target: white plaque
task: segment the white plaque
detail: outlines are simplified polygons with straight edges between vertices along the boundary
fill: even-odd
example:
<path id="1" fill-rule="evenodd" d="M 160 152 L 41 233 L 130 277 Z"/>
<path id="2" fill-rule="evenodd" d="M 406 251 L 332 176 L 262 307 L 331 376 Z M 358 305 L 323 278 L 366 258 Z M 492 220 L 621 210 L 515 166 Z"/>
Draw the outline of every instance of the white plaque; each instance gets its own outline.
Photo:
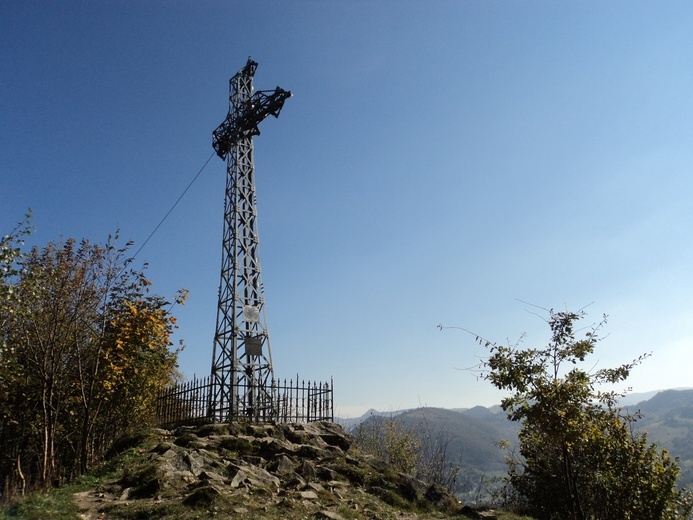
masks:
<path id="1" fill-rule="evenodd" d="M 259 323 L 259 307 L 252 305 L 243 305 L 243 317 L 245 322 Z"/>

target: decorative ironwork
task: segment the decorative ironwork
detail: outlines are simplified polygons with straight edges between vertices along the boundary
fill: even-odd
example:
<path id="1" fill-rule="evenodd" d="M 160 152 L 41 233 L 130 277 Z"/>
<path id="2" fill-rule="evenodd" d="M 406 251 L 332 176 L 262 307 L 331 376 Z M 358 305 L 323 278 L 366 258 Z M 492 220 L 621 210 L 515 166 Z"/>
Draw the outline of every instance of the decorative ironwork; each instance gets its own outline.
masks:
<path id="1" fill-rule="evenodd" d="M 276 422 L 299 422 L 334 421 L 333 398 L 333 382 L 312 382 L 300 381 L 297 374 L 296 380 L 270 381 L 270 393 L 276 396 Z M 157 400 L 156 415 L 156 423 L 162 427 L 170 427 L 174 425 L 216 421 L 217 417 L 211 414 L 208 405 L 212 387 L 212 377 L 207 377 L 170 386 L 160 393 Z"/>
<path id="2" fill-rule="evenodd" d="M 278 406 L 274 377 L 260 266 L 253 153 L 253 136 L 260 134 L 258 126 L 269 114 L 277 117 L 291 93 L 278 87 L 273 91 L 259 91 L 253 95 L 253 77 L 258 64 L 249 58 L 247 65 L 230 79 L 229 112 L 225 120 L 213 133 L 213 146 L 218 156 L 227 161 L 227 169 L 224 220 L 222 264 L 208 406 L 208 416 L 221 421 L 230 421 L 237 418 L 246 418 L 258 421 L 274 420 L 277 416 Z"/>

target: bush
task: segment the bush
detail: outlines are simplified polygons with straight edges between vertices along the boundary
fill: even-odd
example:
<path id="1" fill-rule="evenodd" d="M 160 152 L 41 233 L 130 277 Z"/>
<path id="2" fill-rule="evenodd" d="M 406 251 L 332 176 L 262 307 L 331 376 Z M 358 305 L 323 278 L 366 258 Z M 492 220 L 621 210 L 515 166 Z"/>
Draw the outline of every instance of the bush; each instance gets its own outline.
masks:
<path id="1" fill-rule="evenodd" d="M 490 350 L 490 356 L 484 363 L 488 371 L 485 377 L 497 388 L 511 392 L 511 396 L 501 402 L 510 420 L 523 423 L 519 438 L 520 457 L 509 457 L 509 483 L 534 517 L 541 519 L 673 519 L 690 514 L 691 506 L 689 497 L 675 486 L 680 467 L 665 451 L 648 442 L 645 434 L 632 433 L 630 425 L 636 418 L 623 414 L 616 406 L 619 394 L 594 390 L 604 384 L 620 383 L 628 377 L 631 369 L 647 356 L 642 356 L 631 363 L 612 369 L 602 369 L 595 372 L 581 368 L 584 361 L 594 350 L 599 340 L 598 333 L 607 317 L 578 340 L 573 327 L 586 314 L 549 311 L 548 323 L 551 329 L 551 339 L 547 347 L 522 349 L 517 346 L 503 346 L 480 340 Z"/>

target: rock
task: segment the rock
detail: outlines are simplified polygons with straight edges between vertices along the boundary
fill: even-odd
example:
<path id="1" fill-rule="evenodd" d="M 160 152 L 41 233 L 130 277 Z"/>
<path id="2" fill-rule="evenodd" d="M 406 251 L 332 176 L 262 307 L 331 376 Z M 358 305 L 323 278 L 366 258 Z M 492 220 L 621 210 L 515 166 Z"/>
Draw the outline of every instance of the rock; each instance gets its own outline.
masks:
<path id="1" fill-rule="evenodd" d="M 267 463 L 267 461 L 263 458 L 259 456 L 249 455 L 245 455 L 241 457 L 241 459 L 249 464 L 261 467 L 264 467 Z"/>
<path id="2" fill-rule="evenodd" d="M 245 484 L 251 487 L 260 488 L 270 487 L 279 488 L 280 483 L 279 479 L 263 469 L 255 466 L 244 466 L 242 467 L 232 464 L 231 469 L 236 471 L 230 485 L 233 488 L 238 488 L 240 485 Z"/>
<path id="3" fill-rule="evenodd" d="M 315 491 L 318 492 L 324 491 L 324 487 L 321 485 L 317 483 L 309 483 L 308 486 Z"/>
<path id="4" fill-rule="evenodd" d="M 409 501 L 415 501 L 420 496 L 427 492 L 426 484 L 419 480 L 409 475 L 400 472 L 397 477 L 399 494 Z M 436 489 L 433 485 L 427 490 Z"/>
<path id="5" fill-rule="evenodd" d="M 301 473 L 305 478 L 310 479 L 314 479 L 317 477 L 317 473 L 314 467 L 308 460 L 304 460 L 301 466 Z"/>
<path id="6" fill-rule="evenodd" d="M 259 439 L 253 444 L 254 453 L 268 460 L 279 454 L 291 454 L 296 452 L 298 450 L 291 443 L 283 439 L 275 438 L 265 438 Z"/>
<path id="7" fill-rule="evenodd" d="M 324 434 L 319 437 L 326 443 L 326 444 L 340 448 L 343 452 L 349 450 L 352 444 L 352 441 L 343 436 L 331 434 Z"/>
<path id="8" fill-rule="evenodd" d="M 326 467 L 321 466 L 317 468 L 317 477 L 321 479 L 327 481 L 336 481 L 340 475 L 335 471 Z"/>
<path id="9" fill-rule="evenodd" d="M 185 454 L 183 460 L 187 465 L 189 470 L 193 475 L 198 476 L 202 471 L 205 466 L 205 462 L 204 458 L 197 454 L 189 452 Z"/>
<path id="10" fill-rule="evenodd" d="M 175 439 L 174 444 L 181 447 L 188 447 L 192 443 L 198 440 L 198 436 L 191 432 L 187 432 L 189 433 L 185 433 Z"/>
<path id="11" fill-rule="evenodd" d="M 183 500 L 183 504 L 191 506 L 200 506 L 209 507 L 217 498 L 221 496 L 221 492 L 216 487 L 209 485 L 205 485 L 196 489 L 188 496 Z"/>
<path id="12" fill-rule="evenodd" d="M 208 468 L 198 473 L 200 474 L 196 476 L 202 481 L 214 481 L 218 483 L 223 484 L 225 478 L 221 475 L 217 473 L 212 471 Z"/>
<path id="13" fill-rule="evenodd" d="M 277 474 L 282 475 L 288 475 L 294 473 L 294 467 L 293 463 L 289 457 L 285 455 L 278 455 L 273 462 L 273 467 Z"/>
<path id="14" fill-rule="evenodd" d="M 303 458 L 316 460 L 320 458 L 321 453 L 323 453 L 321 449 L 311 445 L 303 444 L 298 447 L 297 454 L 298 456 Z"/>
<path id="15" fill-rule="evenodd" d="M 232 488 L 237 488 L 243 484 L 247 479 L 248 475 L 243 469 L 238 469 L 232 479 L 230 486 Z"/>
<path id="16" fill-rule="evenodd" d="M 201 438 L 214 436 L 230 435 L 230 428 L 229 424 L 225 423 L 215 423 L 213 424 L 208 424 L 204 425 L 195 431 L 196 435 Z"/>
<path id="17" fill-rule="evenodd" d="M 344 517 L 335 512 L 329 511 L 319 511 L 313 515 L 313 518 L 324 520 L 346 520 Z"/>
<path id="18" fill-rule="evenodd" d="M 107 493 L 115 502 L 120 495 L 123 507 L 143 508 L 139 499 L 175 500 L 190 508 L 190 515 L 202 514 L 267 519 L 269 514 L 281 517 L 342 519 L 336 507 L 349 508 L 361 518 L 391 518 L 393 504 L 402 505 L 407 512 L 404 517 L 417 518 L 405 505 L 435 509 L 436 513 L 457 514 L 460 509 L 459 503 L 442 489 L 427 485 L 408 475 L 397 472 L 383 460 L 362 453 L 338 424 L 326 423 L 255 425 L 240 422 L 232 424 L 211 424 L 178 428 L 175 438 L 168 431 L 159 439 L 154 439 L 148 450 L 143 468 L 149 468 L 146 481 L 139 478 L 140 468 L 131 472 L 136 478 L 115 480 Z M 277 506 L 285 510 L 277 515 Z"/>
<path id="19" fill-rule="evenodd" d="M 172 450 L 172 445 L 166 442 L 161 442 L 163 443 L 159 443 L 156 447 L 151 450 L 151 452 L 161 455 L 163 455 L 168 452 Z"/>
<path id="20" fill-rule="evenodd" d="M 300 475 L 294 473 L 291 479 L 287 481 L 283 486 L 287 489 L 302 489 L 306 487 L 307 483 Z"/>
<path id="21" fill-rule="evenodd" d="M 177 457 L 177 453 L 172 449 L 170 449 L 161 454 L 161 456 L 165 459 L 172 459 L 176 457 Z"/>

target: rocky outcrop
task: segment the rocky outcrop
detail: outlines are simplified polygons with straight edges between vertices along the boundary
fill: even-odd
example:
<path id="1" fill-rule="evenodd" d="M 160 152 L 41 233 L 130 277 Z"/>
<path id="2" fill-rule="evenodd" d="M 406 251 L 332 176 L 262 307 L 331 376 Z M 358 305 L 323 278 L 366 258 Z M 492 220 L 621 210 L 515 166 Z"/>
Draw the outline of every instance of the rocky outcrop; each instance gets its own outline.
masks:
<path id="1" fill-rule="evenodd" d="M 364 454 L 353 445 L 354 439 L 336 423 L 321 422 L 304 424 L 208 424 L 200 426 L 183 426 L 174 431 L 157 430 L 150 436 L 148 445 L 139 448 L 140 456 L 136 465 L 125 469 L 117 479 L 93 492 L 99 516 L 90 516 L 87 510 L 83 518 L 130 518 L 128 511 L 150 511 L 151 517 L 166 518 L 165 510 L 176 511 L 171 518 L 185 516 L 185 511 L 216 515 L 225 513 L 256 518 L 401 518 L 431 518 L 458 512 L 460 506 L 454 498 L 442 490 L 394 470 L 383 461 Z M 83 496 L 82 505 L 91 497 Z"/>

